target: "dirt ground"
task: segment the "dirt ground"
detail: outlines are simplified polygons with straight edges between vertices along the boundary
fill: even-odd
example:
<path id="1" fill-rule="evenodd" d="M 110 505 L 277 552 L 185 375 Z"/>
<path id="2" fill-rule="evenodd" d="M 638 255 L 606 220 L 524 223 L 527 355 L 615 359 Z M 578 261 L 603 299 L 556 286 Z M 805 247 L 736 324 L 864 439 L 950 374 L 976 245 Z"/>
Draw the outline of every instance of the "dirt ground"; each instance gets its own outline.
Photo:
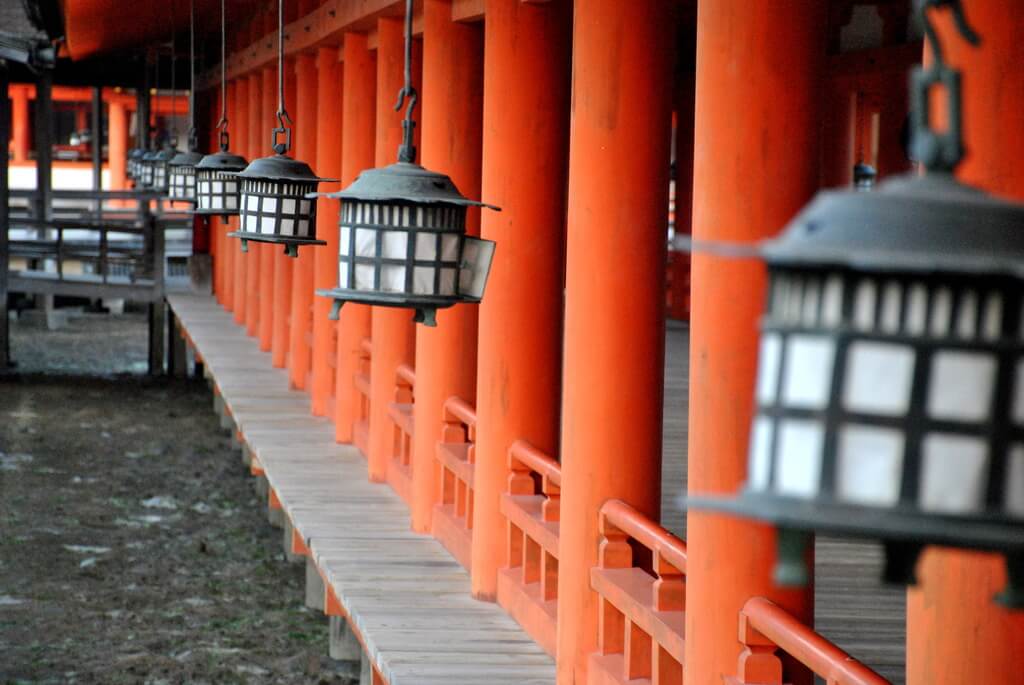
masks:
<path id="1" fill-rule="evenodd" d="M 304 567 L 284 560 L 280 530 L 268 526 L 262 503 L 227 436 L 219 430 L 209 391 L 201 381 L 161 380 L 122 372 L 145 369 L 145 322 L 142 316 L 94 316 L 77 319 L 59 333 L 17 324 L 12 338 L 17 372 L 0 377 L 0 683 L 351 683 L 357 667 L 328 660 L 327 618 L 303 607 Z"/>

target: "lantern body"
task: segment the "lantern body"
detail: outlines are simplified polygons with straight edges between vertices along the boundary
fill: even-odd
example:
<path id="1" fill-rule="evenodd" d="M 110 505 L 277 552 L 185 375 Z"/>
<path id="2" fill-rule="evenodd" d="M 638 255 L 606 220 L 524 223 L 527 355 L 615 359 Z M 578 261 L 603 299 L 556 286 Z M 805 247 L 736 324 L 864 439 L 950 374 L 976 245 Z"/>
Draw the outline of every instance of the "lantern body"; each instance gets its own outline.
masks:
<path id="1" fill-rule="evenodd" d="M 247 166 L 247 162 L 243 157 L 221 150 L 221 151 L 203 158 L 196 166 L 196 214 L 219 214 L 225 216 L 238 215 L 240 206 L 239 198 L 241 182 L 236 174 Z"/>
<path id="2" fill-rule="evenodd" d="M 168 164 L 168 198 L 174 201 L 196 202 L 196 165 L 203 159 L 202 155 L 192 152 L 184 152 L 176 155 Z"/>
<path id="3" fill-rule="evenodd" d="M 140 174 L 140 164 L 146 153 L 144 149 L 140 148 L 133 148 L 129 154 L 126 167 L 126 174 L 130 179 L 138 181 Z"/>
<path id="4" fill-rule="evenodd" d="M 307 194 L 313 193 L 317 186 L 317 181 L 284 180 L 280 179 L 247 177 L 241 179 L 240 231 L 255 237 L 315 240 L 316 200 L 306 198 Z"/>
<path id="5" fill-rule="evenodd" d="M 139 171 L 138 179 L 139 185 L 144 188 L 152 188 L 154 185 L 154 179 L 156 164 L 156 158 L 159 153 L 154 150 L 143 155 L 139 162 L 138 173 Z"/>
<path id="6" fill-rule="evenodd" d="M 169 163 L 174 157 L 176 153 L 173 149 L 165 149 L 156 154 L 150 166 L 151 170 L 151 182 L 148 186 L 159 192 L 166 192 L 168 188 L 169 172 Z"/>

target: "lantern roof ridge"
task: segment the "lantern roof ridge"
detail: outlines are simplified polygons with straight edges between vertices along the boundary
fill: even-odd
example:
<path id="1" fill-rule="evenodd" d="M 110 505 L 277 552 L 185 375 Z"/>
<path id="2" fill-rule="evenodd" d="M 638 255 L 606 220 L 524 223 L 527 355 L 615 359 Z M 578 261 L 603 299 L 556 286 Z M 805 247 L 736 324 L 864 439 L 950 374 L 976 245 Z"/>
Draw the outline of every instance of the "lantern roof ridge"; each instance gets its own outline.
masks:
<path id="1" fill-rule="evenodd" d="M 197 169 L 207 169 L 217 171 L 241 171 L 249 164 L 243 156 L 222 150 L 215 153 L 209 154 L 203 157 L 196 165 Z"/>
<path id="2" fill-rule="evenodd" d="M 195 166 L 203 159 L 203 155 L 197 152 L 191 151 L 180 151 L 169 162 L 169 166 Z"/>
<path id="3" fill-rule="evenodd" d="M 311 167 L 307 163 L 282 154 L 275 155 L 259 158 L 249 163 L 247 167 L 235 175 L 244 178 L 256 178 L 285 181 L 335 182 L 338 180 L 318 177 Z"/>
<path id="4" fill-rule="evenodd" d="M 779 236 L 761 244 L 759 251 L 770 265 L 823 268 L 836 267 L 867 271 L 923 273 L 982 274 L 1024 277 L 1024 204 L 998 198 L 980 189 L 960 182 L 950 173 L 932 173 L 923 176 L 904 174 L 881 183 L 875 191 L 868 193 L 839 190 L 823 190 L 786 227 Z"/>
<path id="5" fill-rule="evenodd" d="M 406 201 L 421 204 L 444 204 L 462 206 L 484 207 L 500 212 L 498 207 L 485 203 L 469 199 L 462 194 L 448 175 L 427 169 L 416 163 L 398 162 L 385 167 L 364 170 L 353 183 L 343 190 L 325 195 L 327 197 L 349 200 L 384 201 Z"/>

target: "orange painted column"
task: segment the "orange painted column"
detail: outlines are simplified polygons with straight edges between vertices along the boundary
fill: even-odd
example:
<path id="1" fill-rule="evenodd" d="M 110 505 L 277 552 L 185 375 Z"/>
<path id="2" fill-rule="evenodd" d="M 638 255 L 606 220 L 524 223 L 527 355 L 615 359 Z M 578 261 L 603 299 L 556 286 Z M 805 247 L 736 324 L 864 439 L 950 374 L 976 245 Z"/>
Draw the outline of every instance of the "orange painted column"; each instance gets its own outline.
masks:
<path id="1" fill-rule="evenodd" d="M 123 190 L 127 188 L 126 166 L 128 147 L 128 119 L 127 110 L 123 102 L 110 102 L 108 113 L 108 147 L 109 169 L 109 189 L 114 190 Z"/>
<path id="2" fill-rule="evenodd" d="M 274 270 L 275 253 L 282 248 L 271 244 L 261 244 L 258 250 L 260 264 L 259 305 L 258 337 L 260 351 L 271 351 L 273 326 Z M 266 122 L 266 127 L 276 126 L 277 92 L 277 75 L 275 67 L 265 67 L 262 72 L 262 88 L 261 121 Z M 270 154 L 269 141 L 269 130 L 266 134 L 266 154 Z"/>
<path id="3" fill-rule="evenodd" d="M 291 387 L 302 390 L 309 390 L 309 373 L 311 366 L 311 347 L 309 339 L 312 329 L 313 276 L 314 250 L 319 248 L 299 249 L 299 256 L 293 261 L 292 272 L 290 333 L 288 366 Z M 296 60 L 296 79 L 297 109 L 294 114 L 296 125 L 296 158 L 305 161 L 316 171 L 317 115 L 317 66 L 315 53 L 300 54 Z"/>
<path id="4" fill-rule="evenodd" d="M 343 112 L 341 175 L 341 187 L 347 187 L 363 170 L 373 167 L 375 162 L 376 98 L 376 55 L 368 49 L 366 35 L 348 32 L 344 37 Z M 357 409 L 356 389 L 354 383 L 361 340 L 370 335 L 371 307 L 349 303 L 342 307 L 337 325 L 338 329 L 335 392 L 335 437 L 338 442 L 351 443 L 353 439 L 352 431 Z M 335 268 L 334 281 L 338 277 Z"/>
<path id="5" fill-rule="evenodd" d="M 576 0 L 573 39 L 573 87 L 567 223 L 565 326 L 561 451 L 562 495 L 558 594 L 559 602 L 557 683 L 585 682 L 587 657 L 597 648 L 597 596 L 590 588 L 591 570 L 598 562 L 599 508 L 610 498 L 622 499 L 657 522 L 660 513 L 662 424 L 664 369 L 666 239 L 668 215 L 675 20 L 672 0 L 624 3 L 619 0 Z"/>
<path id="6" fill-rule="evenodd" d="M 269 146 L 269 130 L 273 124 L 264 118 L 262 111 L 262 74 L 258 72 L 248 76 L 249 117 L 248 136 L 248 151 L 250 160 L 272 153 Z M 272 248 L 265 244 L 249 241 L 248 263 L 246 269 L 246 295 L 247 299 L 245 315 L 246 331 L 249 336 L 256 336 L 258 332 L 260 309 L 260 264 L 263 251 Z"/>
<path id="7" fill-rule="evenodd" d="M 322 177 L 340 178 L 343 149 L 343 68 L 338 59 L 338 49 L 333 48 L 319 48 L 317 55 L 318 80 L 316 172 Z M 337 346 L 332 337 L 337 324 L 329 319 L 332 301 L 322 297 L 314 297 L 312 320 L 313 341 L 311 363 L 312 376 L 311 399 L 312 414 L 327 417 L 334 390 L 335 373 L 331 366 Z M 327 241 L 327 245 L 315 248 L 312 253 L 313 269 L 313 289 L 330 289 L 338 285 L 339 202 L 330 200 L 318 202 L 317 225 L 317 238 Z M 339 189 L 339 183 L 321 184 L 320 191 L 333 192 Z"/>
<path id="8" fill-rule="evenodd" d="M 919 585 L 908 593 L 907 650 L 907 685 L 951 685 L 955 683 L 1013 683 L 1020 681 L 1021 660 L 1024 655 L 1024 611 L 1011 612 L 991 600 L 1005 586 L 1006 572 L 1000 556 L 947 549 L 933 548 L 926 550 L 918 567 Z M 967 156 L 957 172 L 958 178 L 1001 196 L 1024 201 L 1024 171 L 1018 162 L 1024 151 L 1024 137 L 1017 122 L 1024 99 L 1024 75 L 1019 66 L 1024 58 L 1024 45 L 1018 40 L 1024 21 L 1017 13 L 1007 12 L 1007 4 L 998 0 L 974 0 L 964 5 L 968 21 L 982 37 L 982 44 L 974 49 L 953 31 L 947 12 L 933 13 L 943 44 L 945 59 L 950 65 L 963 71 L 963 124 Z"/>
<path id="9" fill-rule="evenodd" d="M 274 367 L 283 368 L 288 365 L 288 358 L 290 346 L 290 320 L 293 264 L 294 259 L 286 255 L 279 249 L 274 249 L 274 293 L 272 333 L 272 363 Z M 297 113 L 296 102 L 296 60 L 290 59 L 285 62 L 285 102 L 287 111 L 294 117 Z M 304 140 L 302 127 L 298 126 L 293 129 L 293 156 L 308 160 L 308 157 L 299 157 L 298 153 L 300 142 Z"/>
<path id="10" fill-rule="evenodd" d="M 693 233 L 696 239 L 751 242 L 776 234 L 810 199 L 818 188 L 824 84 L 827 5 L 816 0 L 722 0 L 698 4 Z M 764 306 L 765 270 L 762 264 L 698 253 L 693 256 L 690 368 L 688 480 L 690 493 L 735 493 L 746 478 L 747 438 L 751 422 L 758 342 L 757 323 Z M 750 596 L 765 596 L 813 626 L 813 589 L 781 591 L 770 579 L 775 557 L 775 533 L 770 527 L 719 515 L 690 510 L 687 523 L 688 561 L 687 565 L 684 681 L 693 684 L 722 683 L 722 676 L 734 675 L 741 647 L 737 639 L 739 610 Z M 809 673 L 787 674 L 787 682 L 809 683 Z"/>
<path id="11" fill-rule="evenodd" d="M 27 162 L 30 148 L 29 131 L 29 95 L 27 87 L 14 86 L 10 90 L 10 96 L 12 103 L 11 119 L 13 148 L 11 162 L 16 163 Z"/>
<path id="12" fill-rule="evenodd" d="M 248 266 L 254 259 L 255 252 L 241 252 L 240 241 L 235 238 L 229 238 L 233 245 L 234 259 L 233 302 L 234 321 L 238 324 L 243 324 L 246 320 L 246 308 L 248 303 L 246 271 Z M 249 129 L 249 83 L 247 78 L 241 77 L 237 79 L 235 92 L 236 112 L 234 118 L 234 138 L 237 142 L 238 147 L 249 160 L 253 159 L 249 145 L 248 133 Z M 232 230 L 237 230 L 240 218 L 236 217 L 232 221 Z"/>
<path id="13" fill-rule="evenodd" d="M 233 309 L 234 279 L 234 272 L 236 265 L 238 248 L 236 240 L 227 236 L 228 232 L 232 231 L 237 223 L 237 218 L 228 218 L 228 220 L 218 219 L 220 229 L 218 234 L 221 245 L 218 254 L 220 258 L 221 286 L 218 294 L 218 298 L 222 305 L 229 311 Z M 232 150 L 240 150 L 236 131 L 238 126 L 237 111 L 236 82 L 233 80 L 227 83 L 227 112 L 229 123 L 229 133 L 234 143 L 230 146 Z"/>
<path id="14" fill-rule="evenodd" d="M 426 94 L 422 111 L 422 164 L 432 170 L 448 174 L 462 193 L 472 198 L 479 198 L 481 181 L 483 92 L 483 25 L 452 22 L 451 0 L 424 0 L 423 89 Z M 454 395 L 472 402 L 476 395 L 478 305 L 458 305 L 450 309 L 437 311 L 437 328 L 420 326 L 416 334 L 417 369 L 415 390 L 411 525 L 418 532 L 430 533 L 431 515 L 437 494 L 436 443 L 442 439 L 443 402 Z M 472 209 L 467 218 L 467 233 L 479 235 L 479 210 Z"/>
<path id="15" fill-rule="evenodd" d="M 571 24 L 571 3 L 526 4 L 518 0 L 486 0 L 482 196 L 503 210 L 481 214 L 481 235 L 498 243 L 485 296 L 479 312 L 477 391 L 477 432 L 471 565 L 472 592 L 477 598 L 494 600 L 497 588 L 497 572 L 505 557 L 506 523 L 499 509 L 500 494 L 506 490 L 508 478 L 507 451 L 515 440 L 524 438 L 548 454 L 558 453 L 566 167 L 568 147 Z M 523 154 L 524 141 L 544 154 Z"/>
<path id="16" fill-rule="evenodd" d="M 415 327 L 412 310 L 373 306 L 371 316 L 371 335 L 373 346 L 371 364 L 371 396 L 368 467 L 369 479 L 375 481 L 384 481 L 387 475 L 389 454 L 392 448 L 392 424 L 388 414 L 388 405 L 394 401 L 395 373 L 400 363 L 413 363 L 415 351 Z M 378 20 L 377 111 L 375 162 L 379 168 L 397 162 L 397 154 L 402 138 L 401 122 L 404 112 L 394 111 L 394 99 L 404 83 L 404 29 L 402 19 L 384 18 Z M 417 73 L 419 64 L 413 63 L 413 72 Z"/>

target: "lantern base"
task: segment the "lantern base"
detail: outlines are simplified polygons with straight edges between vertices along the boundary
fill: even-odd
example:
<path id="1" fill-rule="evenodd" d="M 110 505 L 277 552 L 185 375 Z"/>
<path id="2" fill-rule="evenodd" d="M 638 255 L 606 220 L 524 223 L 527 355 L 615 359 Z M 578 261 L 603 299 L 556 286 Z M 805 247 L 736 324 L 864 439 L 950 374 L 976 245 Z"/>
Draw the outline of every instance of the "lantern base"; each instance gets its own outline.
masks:
<path id="1" fill-rule="evenodd" d="M 165 199 L 171 202 L 185 202 L 194 204 L 198 201 L 193 197 L 187 197 L 175 196 L 167 195 Z"/>
<path id="2" fill-rule="evenodd" d="M 248 252 L 248 241 L 284 245 L 284 251 L 287 256 L 294 258 L 298 256 L 298 248 L 301 246 L 314 246 L 327 245 L 326 241 L 308 238 L 300 238 L 253 233 L 242 231 L 234 231 L 227 234 L 229 236 L 241 239 L 241 247 L 243 252 Z"/>
<path id="3" fill-rule="evenodd" d="M 315 291 L 318 296 L 332 298 L 334 302 L 330 316 L 330 320 L 337 320 L 340 309 L 347 302 L 376 306 L 415 309 L 414 321 L 430 327 L 436 326 L 436 311 L 461 303 L 478 303 L 479 300 L 455 296 L 441 296 L 409 295 L 402 293 L 391 293 L 338 288 L 322 289 Z"/>
<path id="4" fill-rule="evenodd" d="M 231 216 L 239 216 L 239 210 L 230 211 L 225 211 L 222 209 L 200 209 L 197 207 L 192 210 L 192 214 L 202 216 L 220 216 L 224 221 L 228 221 Z"/>

